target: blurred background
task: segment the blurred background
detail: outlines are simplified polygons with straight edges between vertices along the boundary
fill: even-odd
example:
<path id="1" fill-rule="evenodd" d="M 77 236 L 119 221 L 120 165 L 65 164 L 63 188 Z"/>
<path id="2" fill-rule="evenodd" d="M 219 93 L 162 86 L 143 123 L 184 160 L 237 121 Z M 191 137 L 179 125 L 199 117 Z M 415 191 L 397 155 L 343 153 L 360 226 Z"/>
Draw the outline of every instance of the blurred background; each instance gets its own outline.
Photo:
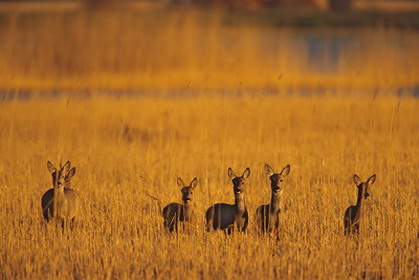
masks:
<path id="1" fill-rule="evenodd" d="M 303 94 L 332 92 L 383 92 L 419 95 L 419 1 L 404 0 L 204 0 L 106 1 L 0 1 L 0 98 L 17 94 L 23 98 L 36 93 L 57 95 L 65 91 L 73 91 L 81 95 L 96 91 L 124 94 L 158 94 L 233 93 L 260 92 L 270 94 L 297 92 Z"/>

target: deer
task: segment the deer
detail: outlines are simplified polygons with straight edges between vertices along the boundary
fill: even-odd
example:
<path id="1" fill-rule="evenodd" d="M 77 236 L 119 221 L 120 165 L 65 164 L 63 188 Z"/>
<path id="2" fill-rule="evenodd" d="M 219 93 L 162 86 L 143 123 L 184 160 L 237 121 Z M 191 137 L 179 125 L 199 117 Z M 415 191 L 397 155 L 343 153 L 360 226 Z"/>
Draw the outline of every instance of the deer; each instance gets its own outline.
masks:
<path id="1" fill-rule="evenodd" d="M 76 172 L 76 168 L 74 167 L 70 169 L 71 165 L 70 161 L 68 161 L 58 169 L 49 161 L 47 163 L 47 168 L 51 174 L 53 187 L 44 193 L 41 200 L 43 216 L 48 223 L 53 218 L 62 223 L 63 227 L 70 221 L 73 223 L 79 207 L 79 196 L 75 190 L 71 189 L 71 180 Z"/>
<path id="2" fill-rule="evenodd" d="M 290 173 L 290 166 L 289 164 L 284 167 L 280 173 L 276 173 L 272 167 L 267 164 L 264 165 L 265 174 L 269 176 L 270 181 L 271 193 L 271 200 L 270 204 L 260 205 L 256 210 L 256 217 L 257 225 L 259 229 L 262 234 L 276 232 L 278 231 L 280 223 L 280 215 L 283 210 L 283 203 L 282 199 L 283 187 L 283 181 L 286 176 Z"/>
<path id="3" fill-rule="evenodd" d="M 194 178 L 189 185 L 186 185 L 180 177 L 177 180 L 177 184 L 180 189 L 181 187 L 182 199 L 182 204 L 174 202 L 169 204 L 163 208 L 164 227 L 169 230 L 170 233 L 177 232 L 181 224 L 183 230 L 185 223 L 193 223 L 194 217 L 193 208 L 191 204 L 192 198 L 193 193 L 198 183 L 198 179 Z"/>
<path id="4" fill-rule="evenodd" d="M 230 235 L 236 229 L 240 232 L 245 232 L 247 228 L 249 218 L 248 217 L 248 213 L 245 202 L 245 190 L 246 180 L 250 175 L 250 169 L 248 168 L 243 172 L 242 176 L 236 176 L 235 172 L 230 168 L 228 168 L 228 177 L 232 180 L 235 199 L 235 203 L 233 204 L 218 203 L 211 206 L 206 212 L 207 231 L 216 230 L 221 230 Z"/>
<path id="5" fill-rule="evenodd" d="M 363 199 L 367 199 L 369 196 L 368 190 L 370 185 L 374 183 L 376 179 L 376 174 L 372 175 L 366 182 L 362 182 L 362 181 L 358 175 L 354 174 L 353 177 L 354 182 L 358 189 L 357 200 L 356 205 L 352 205 L 348 207 L 344 215 L 344 234 L 347 235 L 353 234 L 358 235 L 359 233 L 359 227 L 361 215 L 362 203 Z"/>

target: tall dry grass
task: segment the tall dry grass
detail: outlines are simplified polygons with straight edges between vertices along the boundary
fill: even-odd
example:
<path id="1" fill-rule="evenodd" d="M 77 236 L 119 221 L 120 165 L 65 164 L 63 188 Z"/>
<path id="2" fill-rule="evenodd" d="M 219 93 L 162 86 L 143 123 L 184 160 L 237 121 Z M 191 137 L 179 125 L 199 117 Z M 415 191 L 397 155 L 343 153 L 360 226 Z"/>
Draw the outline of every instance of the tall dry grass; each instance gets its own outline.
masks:
<path id="1" fill-rule="evenodd" d="M 270 25 L 257 24 L 257 20 L 242 18 L 225 10 L 182 8 L 172 9 L 162 6 L 130 7 L 111 7 L 100 9 L 84 9 L 70 4 L 58 10 L 38 9 L 18 10 L 5 6 L 0 12 L 0 88 L 25 89 L 87 88 L 94 89 L 112 88 L 135 89 L 177 89 L 186 87 L 218 89 L 223 88 L 293 88 L 297 87 L 312 88 L 338 87 L 353 88 L 414 87 L 418 86 L 419 38 L 416 30 L 397 30 L 377 24 L 376 28 L 320 28 L 313 29 L 281 28 Z M 320 52 L 313 68 L 313 46 L 309 46 L 308 41 L 319 39 L 319 45 L 325 37 L 331 39 Z M 315 70 L 319 67 L 330 68 L 327 72 Z M 337 60 L 332 66 L 327 64 L 329 60 Z"/>
<path id="2" fill-rule="evenodd" d="M 418 277 L 418 243 L 419 151 L 417 143 L 419 128 L 417 99 L 382 96 L 330 96 L 314 97 L 284 96 L 252 96 L 228 97 L 203 95 L 190 98 L 126 98 L 114 99 L 94 96 L 90 99 L 66 98 L 50 100 L 38 99 L 0 103 L 0 279 L 104 278 L 191 279 L 201 278 L 250 279 L 280 278 L 333 279 L 357 278 L 380 279 L 413 279 Z M 52 225 L 44 227 L 41 218 L 40 198 L 51 184 L 45 161 L 59 162 L 71 159 L 78 170 L 72 185 L 83 197 L 82 212 L 75 230 L 66 235 Z M 205 209 L 216 202 L 233 202 L 232 186 L 225 173 L 229 166 L 239 172 L 249 165 L 252 172 L 246 192 L 248 209 L 252 213 L 248 233 L 225 238 L 223 234 L 209 234 L 204 231 L 203 216 Z M 269 200 L 268 178 L 262 174 L 265 161 L 278 169 L 288 163 L 293 166 L 284 191 L 286 210 L 283 215 L 279 240 L 259 237 L 255 232 L 253 214 L 257 206 Z M 197 176 L 200 181 L 194 196 L 199 219 L 196 230 L 177 236 L 170 236 L 163 231 L 159 203 L 147 195 L 157 196 L 162 204 L 180 200 L 180 193 L 175 180 L 179 175 L 187 181 Z M 346 208 L 356 200 L 356 189 L 351 180 L 353 172 L 365 178 L 375 172 L 378 180 L 371 188 L 372 199 L 366 201 L 359 242 L 343 236 L 343 215 Z"/>

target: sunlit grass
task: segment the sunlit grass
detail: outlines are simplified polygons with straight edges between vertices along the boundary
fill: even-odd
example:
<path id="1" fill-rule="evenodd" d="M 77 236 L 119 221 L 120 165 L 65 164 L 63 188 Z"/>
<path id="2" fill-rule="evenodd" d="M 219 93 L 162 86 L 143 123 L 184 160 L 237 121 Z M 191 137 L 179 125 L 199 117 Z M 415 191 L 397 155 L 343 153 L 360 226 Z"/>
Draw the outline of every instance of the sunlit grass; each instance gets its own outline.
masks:
<path id="1" fill-rule="evenodd" d="M 179 89 L 187 87 L 198 89 L 273 88 L 324 88 L 337 87 L 371 89 L 392 87 L 401 88 L 410 88 L 419 85 L 419 37 L 415 30 L 396 30 L 378 25 L 374 28 L 317 28 L 313 29 L 281 28 L 270 25 L 251 25 L 242 20 L 240 24 L 229 21 L 231 16 L 226 10 L 196 9 L 138 8 L 126 9 L 116 8 L 90 10 L 70 8 L 56 11 L 2 12 L 0 24 L 0 83 L 2 88 L 15 89 L 104 89 Z M 316 66 L 312 65 L 312 51 L 306 42 L 312 38 L 343 38 L 346 47 L 339 47 L 339 51 L 325 48 L 322 52 L 336 57 L 336 64 L 329 66 L 327 56 L 322 63 L 322 53 L 317 59 Z M 318 67 L 331 69 L 328 71 L 318 71 Z M 328 48 L 334 48 L 331 42 Z"/>
<path id="2" fill-rule="evenodd" d="M 333 279 L 354 278 L 381 278 L 412 279 L 418 275 L 418 178 L 419 152 L 417 144 L 419 125 L 417 116 L 418 100 L 409 98 L 379 96 L 341 97 L 257 96 L 227 97 L 201 95 L 189 98 L 128 98 L 114 99 L 94 96 L 90 99 L 66 98 L 52 100 L 38 99 L 0 103 L 0 237 L 0 279 L 88 278 L 213 278 L 220 279 L 309 278 Z M 72 186 L 81 194 L 83 205 L 77 228 L 67 236 L 52 225 L 42 227 L 40 198 L 51 185 L 45 161 L 62 162 L 68 159 L 78 168 Z M 249 165 L 251 172 L 246 192 L 247 206 L 251 214 L 248 233 L 225 238 L 222 234 L 207 234 L 204 230 L 204 211 L 215 202 L 233 202 L 232 186 L 227 177 L 227 170 L 230 166 L 239 173 Z M 257 206 L 270 200 L 269 180 L 263 173 L 263 163 L 268 163 L 278 170 L 291 163 L 291 172 L 285 183 L 284 197 L 286 206 L 279 241 L 256 235 L 253 215 Z M 170 236 L 163 231 L 159 203 L 147 195 L 159 197 L 161 206 L 181 199 L 175 179 L 179 176 L 188 182 L 196 176 L 200 180 L 194 198 L 198 220 L 196 230 L 176 237 Z M 359 242 L 343 237 L 343 215 L 346 208 L 356 201 L 356 189 L 351 180 L 353 172 L 365 179 L 375 172 L 378 180 L 371 188 L 372 199 L 366 201 Z"/>

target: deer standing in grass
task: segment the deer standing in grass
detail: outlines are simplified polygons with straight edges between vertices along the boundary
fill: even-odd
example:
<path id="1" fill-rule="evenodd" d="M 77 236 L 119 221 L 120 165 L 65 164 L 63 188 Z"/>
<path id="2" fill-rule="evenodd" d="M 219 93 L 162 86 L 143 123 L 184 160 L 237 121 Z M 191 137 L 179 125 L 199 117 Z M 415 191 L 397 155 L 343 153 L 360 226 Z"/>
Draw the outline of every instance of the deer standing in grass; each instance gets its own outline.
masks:
<path id="1" fill-rule="evenodd" d="M 375 182 L 376 178 L 375 174 L 370 177 L 366 182 L 362 182 L 362 181 L 358 175 L 354 174 L 353 179 L 358 189 L 358 193 L 356 205 L 353 205 L 347 208 L 344 217 L 344 235 L 355 234 L 359 234 L 359 226 L 361 215 L 362 203 L 363 199 L 367 199 L 369 196 L 368 190 L 369 186 Z"/>
<path id="2" fill-rule="evenodd" d="M 231 204 L 219 203 L 212 206 L 206 211 L 207 230 L 209 231 L 218 229 L 224 230 L 226 233 L 231 234 L 236 227 L 239 232 L 243 232 L 246 230 L 248 223 L 248 212 L 246 208 L 245 201 L 245 188 L 246 180 L 250 175 L 250 169 L 248 168 L 243 172 L 242 176 L 238 177 L 230 167 L 228 170 L 228 176 L 232 179 L 234 195 L 235 195 L 235 204 Z"/>
<path id="3" fill-rule="evenodd" d="M 189 185 L 186 185 L 181 178 L 177 178 L 177 185 L 181 188 L 182 198 L 182 204 L 178 203 L 172 203 L 164 207 L 163 211 L 164 225 L 170 232 L 178 232 L 179 224 L 185 225 L 184 222 L 192 223 L 194 215 L 191 203 L 193 192 L 196 187 L 198 183 L 198 179 L 194 178 Z"/>
<path id="4" fill-rule="evenodd" d="M 285 166 L 280 173 L 275 173 L 272 167 L 265 163 L 265 174 L 269 176 L 271 183 L 271 200 L 270 204 L 265 204 L 258 207 L 256 211 L 256 221 L 261 233 L 270 233 L 278 230 L 280 221 L 280 215 L 283 208 L 282 201 L 283 185 L 282 185 L 284 178 L 289 174 L 290 170 L 290 165 Z"/>
<path id="5" fill-rule="evenodd" d="M 71 162 L 68 161 L 58 169 L 49 161 L 47 163 L 47 167 L 52 176 L 53 188 L 49 189 L 43 196 L 41 201 L 44 220 L 48 221 L 54 218 L 61 222 L 63 226 L 69 221 L 73 221 L 78 211 L 79 203 L 79 199 L 78 194 L 74 190 L 70 188 L 71 184 L 71 178 L 76 174 L 76 168 L 74 167 L 70 169 Z"/>

